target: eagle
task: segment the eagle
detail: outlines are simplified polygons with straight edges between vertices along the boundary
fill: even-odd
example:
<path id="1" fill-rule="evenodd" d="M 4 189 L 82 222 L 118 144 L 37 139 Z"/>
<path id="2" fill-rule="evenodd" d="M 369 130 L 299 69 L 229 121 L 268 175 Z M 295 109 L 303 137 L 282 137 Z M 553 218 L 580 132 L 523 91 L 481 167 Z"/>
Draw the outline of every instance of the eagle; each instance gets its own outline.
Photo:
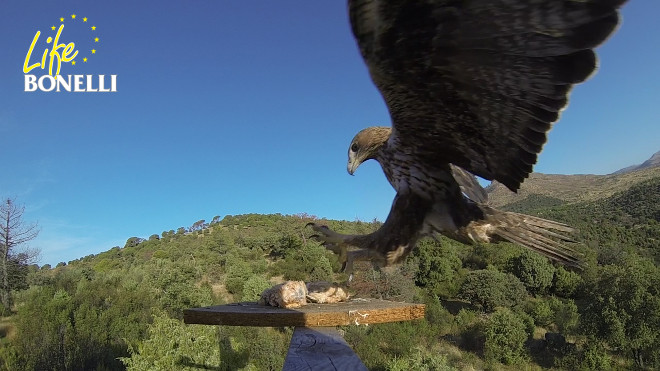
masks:
<path id="1" fill-rule="evenodd" d="M 487 196 L 474 176 L 501 183 L 515 193 L 531 172 L 551 127 L 567 104 L 571 86 L 586 80 L 596 69 L 597 59 L 593 49 L 605 41 L 619 25 L 619 9 L 627 0 L 348 0 L 348 9 L 352 31 L 372 79 L 386 103 L 392 121 L 392 127 L 369 127 L 357 133 L 349 145 L 347 170 L 351 176 L 364 161 L 373 160 L 378 162 L 396 193 L 388 218 L 376 232 L 363 235 L 340 234 L 323 225 L 309 223 L 325 246 L 339 254 L 345 270 L 351 271 L 354 260 L 369 260 L 383 267 L 400 262 L 414 249 L 417 240 L 424 236 L 440 234 L 465 243 L 488 243 L 505 240 L 523 246 L 564 264 L 578 266 L 580 261 L 570 246 L 573 229 L 562 223 L 522 214 L 497 210 L 488 204 Z"/>

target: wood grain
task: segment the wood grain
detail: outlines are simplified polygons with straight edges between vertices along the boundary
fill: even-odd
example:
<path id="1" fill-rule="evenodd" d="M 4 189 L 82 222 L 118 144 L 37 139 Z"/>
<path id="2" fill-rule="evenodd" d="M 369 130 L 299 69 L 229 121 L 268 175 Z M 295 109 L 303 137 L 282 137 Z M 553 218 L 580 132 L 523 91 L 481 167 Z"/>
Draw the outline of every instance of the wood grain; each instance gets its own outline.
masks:
<path id="1" fill-rule="evenodd" d="M 311 304 L 295 309 L 286 309 L 259 305 L 253 302 L 247 302 L 224 305 L 190 309 L 184 310 L 184 323 L 189 324 L 278 327 L 289 326 L 318 327 L 329 327 L 345 325 L 361 325 L 412 320 L 424 317 L 425 308 L 424 304 L 413 304 L 371 299 L 355 299 L 347 302 L 332 304 Z"/>

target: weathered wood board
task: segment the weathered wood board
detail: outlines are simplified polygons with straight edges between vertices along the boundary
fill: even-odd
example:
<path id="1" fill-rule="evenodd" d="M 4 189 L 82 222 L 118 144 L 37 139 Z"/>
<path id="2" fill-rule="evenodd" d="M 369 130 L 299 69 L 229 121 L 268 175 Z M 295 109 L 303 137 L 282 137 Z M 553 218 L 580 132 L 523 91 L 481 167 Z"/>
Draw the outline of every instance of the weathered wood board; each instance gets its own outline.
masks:
<path id="1" fill-rule="evenodd" d="M 224 305 L 190 309 L 184 310 L 184 323 L 189 324 L 278 327 L 289 326 L 318 327 L 329 327 L 347 325 L 361 325 L 411 320 L 424 317 L 425 309 L 424 304 L 413 304 L 371 299 L 354 299 L 347 302 L 332 304 L 309 304 L 300 308 L 288 309 L 259 305 L 253 302 L 247 302 Z"/>

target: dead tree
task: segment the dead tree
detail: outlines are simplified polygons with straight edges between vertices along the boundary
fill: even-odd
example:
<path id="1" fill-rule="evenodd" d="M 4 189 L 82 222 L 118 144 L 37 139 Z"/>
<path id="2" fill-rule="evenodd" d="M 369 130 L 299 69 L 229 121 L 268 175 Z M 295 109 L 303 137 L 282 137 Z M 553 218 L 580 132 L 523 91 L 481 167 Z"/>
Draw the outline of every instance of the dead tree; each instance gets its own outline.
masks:
<path id="1" fill-rule="evenodd" d="M 36 224 L 26 224 L 23 220 L 24 206 L 17 206 L 13 200 L 8 198 L 0 204 L 0 302 L 8 311 L 11 307 L 11 297 L 10 293 L 13 287 L 10 278 L 12 268 L 11 264 L 29 264 L 37 255 L 37 251 L 24 249 L 22 252 L 18 250 L 21 245 L 37 237 L 39 231 Z"/>

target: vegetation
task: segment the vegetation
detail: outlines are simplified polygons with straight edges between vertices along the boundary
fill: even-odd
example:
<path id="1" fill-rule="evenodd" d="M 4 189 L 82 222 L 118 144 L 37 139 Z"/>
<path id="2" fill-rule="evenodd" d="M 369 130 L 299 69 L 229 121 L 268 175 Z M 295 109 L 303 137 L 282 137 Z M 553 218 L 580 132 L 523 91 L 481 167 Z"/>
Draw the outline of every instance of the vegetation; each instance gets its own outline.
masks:
<path id="1" fill-rule="evenodd" d="M 611 369 L 660 369 L 660 178 L 652 178 L 608 197 L 570 204 L 543 197 L 510 205 L 516 210 L 566 222 L 578 228 L 585 262 L 583 270 L 569 270 L 514 245 L 503 243 L 492 246 L 468 246 L 446 239 L 423 239 L 407 261 L 392 269 L 374 270 L 369 264 L 358 262 L 351 290 L 355 295 L 426 303 L 428 311 L 424 320 L 368 326 L 343 327 L 346 339 L 367 366 L 373 370 L 535 369 L 544 368 L 594 370 Z M 182 313 L 185 308 L 256 299 L 264 288 L 287 279 L 345 281 L 336 257 L 310 238 L 304 224 L 317 218 L 307 215 L 264 215 L 250 214 L 196 221 L 192 227 L 167 231 L 144 238 L 129 237 L 124 246 L 55 266 L 15 265 L 22 270 L 12 287 L 12 312 L 0 321 L 0 369 L 13 370 L 239 370 L 280 370 L 293 330 L 278 328 L 219 327 L 182 324 Z M 379 227 L 379 222 L 315 220 L 343 233 L 367 233 Z"/>
<path id="2" fill-rule="evenodd" d="M 33 251 L 26 250 L 20 251 L 21 245 L 35 238 L 38 234 L 38 230 L 36 224 L 26 224 L 23 220 L 24 207 L 16 205 L 15 201 L 9 198 L 0 202 L 0 314 L 10 310 L 11 306 L 11 291 L 14 290 L 24 288 L 21 282 L 26 271 L 25 267 L 37 253 Z"/>

